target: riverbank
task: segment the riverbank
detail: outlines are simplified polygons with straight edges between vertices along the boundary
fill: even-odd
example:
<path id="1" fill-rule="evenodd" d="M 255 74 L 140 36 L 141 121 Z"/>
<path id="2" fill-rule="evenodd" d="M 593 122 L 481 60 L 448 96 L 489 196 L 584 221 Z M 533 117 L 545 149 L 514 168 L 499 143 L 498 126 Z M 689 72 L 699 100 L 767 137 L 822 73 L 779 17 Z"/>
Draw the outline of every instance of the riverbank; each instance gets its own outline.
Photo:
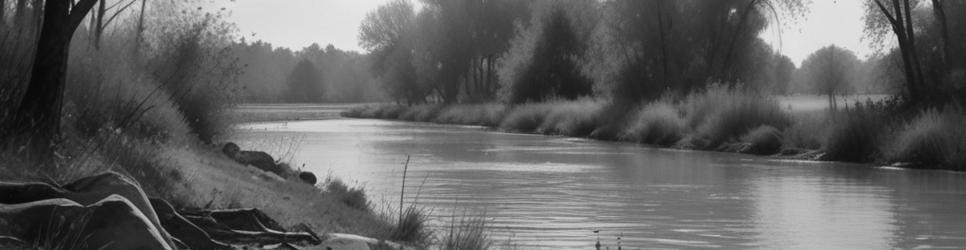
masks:
<path id="1" fill-rule="evenodd" d="M 344 117 L 385 119 L 448 124 L 477 125 L 510 132 L 558 135 L 648 144 L 671 148 L 742 153 L 808 160 L 853 162 L 927 169 L 966 170 L 966 132 L 954 127 L 966 120 L 963 110 L 956 107 L 918 111 L 893 111 L 885 101 L 856 103 L 834 113 L 823 110 L 796 111 L 782 107 L 777 98 L 717 85 L 704 92 L 692 94 L 677 100 L 667 98 L 632 108 L 618 111 L 605 101 L 590 99 L 511 105 L 497 103 L 479 104 L 436 105 L 432 104 L 410 106 L 392 105 L 372 105 L 353 108 L 342 113 Z"/>

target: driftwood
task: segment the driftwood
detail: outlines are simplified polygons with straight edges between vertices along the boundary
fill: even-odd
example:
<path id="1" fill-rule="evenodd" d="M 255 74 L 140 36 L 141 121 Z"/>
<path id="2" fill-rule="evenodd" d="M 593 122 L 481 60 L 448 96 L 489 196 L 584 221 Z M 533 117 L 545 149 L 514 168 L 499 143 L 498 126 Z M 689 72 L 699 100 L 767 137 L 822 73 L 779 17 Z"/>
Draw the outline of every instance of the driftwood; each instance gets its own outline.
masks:
<path id="1" fill-rule="evenodd" d="M 288 232 L 268 216 L 256 209 L 246 209 L 199 211 L 182 214 L 167 202 L 159 199 L 148 199 L 142 190 L 135 182 L 115 173 L 110 173 L 82 179 L 61 187 L 40 183 L 0 183 L 0 239 L 0 243 L 9 242 L 35 243 L 48 248 L 66 246 L 77 249 L 232 249 L 247 246 L 274 246 L 319 245 L 322 239 L 306 228 L 303 232 Z M 52 243 L 54 247 L 44 246 Z"/>

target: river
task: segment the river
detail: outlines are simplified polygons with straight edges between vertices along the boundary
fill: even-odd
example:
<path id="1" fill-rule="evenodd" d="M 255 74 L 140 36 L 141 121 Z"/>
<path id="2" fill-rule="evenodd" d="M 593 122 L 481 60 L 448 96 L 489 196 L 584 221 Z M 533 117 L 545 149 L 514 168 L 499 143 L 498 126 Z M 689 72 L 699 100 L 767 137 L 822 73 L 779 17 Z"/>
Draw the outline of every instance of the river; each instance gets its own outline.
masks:
<path id="1" fill-rule="evenodd" d="M 616 250 L 618 236 L 622 236 L 622 249 L 659 248 L 869 249 L 966 248 L 966 174 L 941 171 L 904 170 L 847 164 L 792 161 L 738 154 L 660 149 L 641 145 L 560 137 L 497 132 L 478 127 L 357 119 L 333 119 L 328 120 L 240 124 L 232 139 L 244 147 L 278 146 L 272 150 L 288 152 L 292 161 L 319 175 L 345 178 L 350 185 L 363 186 L 376 207 L 398 203 L 403 165 L 407 156 L 412 157 L 407 174 L 406 200 L 431 209 L 437 226 L 443 225 L 453 216 L 484 213 L 489 218 L 490 236 L 500 248 L 505 244 L 522 249 L 592 249 L 599 236 L 602 245 Z"/>

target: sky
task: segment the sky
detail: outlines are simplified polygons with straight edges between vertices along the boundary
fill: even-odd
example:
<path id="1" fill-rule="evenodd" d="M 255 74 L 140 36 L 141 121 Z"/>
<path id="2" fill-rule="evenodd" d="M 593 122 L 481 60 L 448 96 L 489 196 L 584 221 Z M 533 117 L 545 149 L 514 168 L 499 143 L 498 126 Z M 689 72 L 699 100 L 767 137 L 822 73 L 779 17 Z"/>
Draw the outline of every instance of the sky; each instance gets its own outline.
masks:
<path id="1" fill-rule="evenodd" d="M 264 40 L 276 45 L 297 50 L 315 43 L 322 45 L 332 44 L 339 49 L 361 51 L 357 37 L 359 24 L 368 12 L 390 0 L 237 0 L 218 3 L 230 11 L 229 19 L 237 24 L 241 35 L 248 40 Z M 810 54 L 820 48 L 832 44 L 852 50 L 860 58 L 865 59 L 873 52 L 867 43 L 861 39 L 863 35 L 863 1 L 853 0 L 813 0 L 808 14 L 804 19 L 789 24 L 781 30 L 781 40 L 773 25 L 760 36 L 790 58 L 798 65 Z"/>

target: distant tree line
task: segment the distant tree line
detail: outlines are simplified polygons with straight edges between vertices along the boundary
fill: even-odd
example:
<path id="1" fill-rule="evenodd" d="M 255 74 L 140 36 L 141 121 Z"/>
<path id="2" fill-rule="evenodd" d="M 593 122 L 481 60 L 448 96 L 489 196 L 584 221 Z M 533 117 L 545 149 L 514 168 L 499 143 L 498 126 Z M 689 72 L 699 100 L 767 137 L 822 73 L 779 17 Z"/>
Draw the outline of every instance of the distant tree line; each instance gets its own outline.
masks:
<path id="1" fill-rule="evenodd" d="M 630 106 L 669 95 L 681 95 L 702 89 L 712 83 L 738 85 L 766 93 L 810 93 L 835 95 L 849 93 L 895 93 L 908 100 L 952 100 L 963 94 L 966 37 L 963 16 L 946 13 L 964 13 L 966 4 L 960 1 L 927 0 L 866 0 L 866 33 L 879 52 L 864 60 L 838 47 L 823 48 L 797 68 L 791 60 L 760 38 L 768 25 L 781 27 L 803 18 L 807 11 L 806 0 L 731 0 L 709 1 L 695 0 L 523 1 L 501 0 L 423 0 L 419 10 L 409 0 L 394 0 L 369 13 L 359 29 L 360 44 L 372 57 L 371 70 L 390 99 L 407 104 L 500 101 L 514 103 L 534 102 L 552 99 L 572 99 L 587 96 L 612 99 L 614 103 Z M 836 74 L 841 77 L 818 76 L 825 73 Z"/>
<path id="2" fill-rule="evenodd" d="M 263 41 L 248 42 L 243 39 L 232 44 L 232 52 L 245 68 L 239 78 L 240 91 L 239 95 L 240 101 L 251 102 L 362 102 L 383 100 L 382 93 L 376 86 L 376 82 L 368 70 L 369 57 L 356 52 L 340 50 L 331 45 L 322 48 L 317 43 L 297 51 L 282 47 L 275 47 L 271 44 Z"/>
<path id="3" fill-rule="evenodd" d="M 682 94 L 699 89 L 712 82 L 738 83 L 765 91 L 785 91 L 795 65 L 758 37 L 770 20 L 777 20 L 778 16 L 798 16 L 805 10 L 801 1 L 753 0 L 698 1 L 632 0 L 597 1 L 589 0 L 567 1 L 458 0 L 454 1 L 423 1 L 423 7 L 418 12 L 410 1 L 394 0 L 368 14 L 360 28 L 360 43 L 374 58 L 371 70 L 380 80 L 389 96 L 402 103 L 504 101 L 514 103 L 534 102 L 552 99 L 572 99 L 587 96 L 607 96 L 620 103 L 634 104 L 669 94 Z"/>

